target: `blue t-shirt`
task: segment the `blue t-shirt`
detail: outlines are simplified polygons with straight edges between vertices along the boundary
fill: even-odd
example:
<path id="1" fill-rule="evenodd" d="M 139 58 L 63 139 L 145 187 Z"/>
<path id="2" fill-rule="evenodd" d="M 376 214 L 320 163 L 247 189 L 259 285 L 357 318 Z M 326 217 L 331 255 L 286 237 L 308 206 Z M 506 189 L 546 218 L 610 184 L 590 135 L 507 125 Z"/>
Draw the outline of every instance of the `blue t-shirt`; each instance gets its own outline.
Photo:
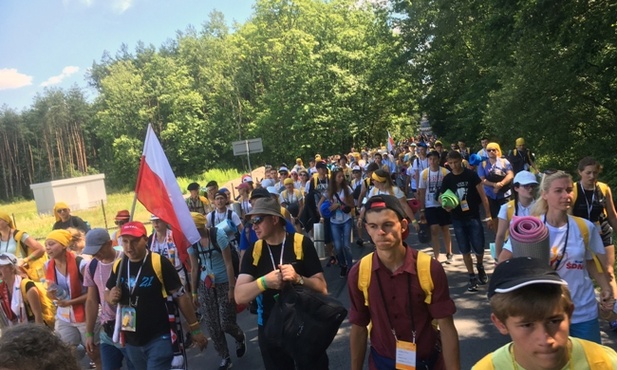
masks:
<path id="1" fill-rule="evenodd" d="M 490 161 L 486 161 L 479 165 L 477 169 L 478 176 L 482 178 L 483 177 L 490 181 L 495 182 L 491 180 L 491 173 L 496 175 L 503 176 L 507 175 L 507 171 L 512 171 L 512 167 L 510 163 L 507 159 L 503 158 L 497 158 L 496 164 L 491 164 Z M 496 194 L 493 190 L 493 186 L 488 186 L 484 185 L 484 189 L 487 197 L 493 199 L 501 199 L 505 197 L 505 193 L 500 193 Z"/>
<path id="2" fill-rule="evenodd" d="M 199 242 L 190 246 L 188 249 L 188 254 L 197 254 L 201 259 L 201 266 L 200 281 L 204 281 L 207 275 L 214 275 L 214 283 L 225 283 L 229 282 L 222 253 L 217 252 L 211 241 L 207 248 L 201 246 Z M 229 247 L 229 239 L 224 230 L 217 228 L 217 242 L 222 252 L 225 249 Z M 209 251 L 209 253 L 198 253 L 197 248 L 201 251 Z"/>

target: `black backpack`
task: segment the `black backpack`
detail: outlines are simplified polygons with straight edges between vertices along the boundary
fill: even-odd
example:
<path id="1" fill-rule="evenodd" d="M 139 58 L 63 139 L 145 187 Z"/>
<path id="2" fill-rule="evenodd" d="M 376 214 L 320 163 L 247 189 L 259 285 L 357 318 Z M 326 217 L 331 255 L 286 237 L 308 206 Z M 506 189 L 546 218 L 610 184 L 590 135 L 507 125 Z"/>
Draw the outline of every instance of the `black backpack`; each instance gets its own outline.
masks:
<path id="1" fill-rule="evenodd" d="M 215 251 L 222 254 L 222 250 L 218 244 L 217 237 L 217 227 L 209 227 L 209 237 L 211 244 L 213 248 L 207 249 L 202 248 L 197 242 L 194 246 L 198 253 L 198 263 L 200 267 L 204 265 L 206 257 L 210 258 L 211 253 Z M 237 278 L 239 274 L 239 255 L 236 249 L 230 244 L 228 248 L 230 248 L 234 272 L 234 276 Z"/>

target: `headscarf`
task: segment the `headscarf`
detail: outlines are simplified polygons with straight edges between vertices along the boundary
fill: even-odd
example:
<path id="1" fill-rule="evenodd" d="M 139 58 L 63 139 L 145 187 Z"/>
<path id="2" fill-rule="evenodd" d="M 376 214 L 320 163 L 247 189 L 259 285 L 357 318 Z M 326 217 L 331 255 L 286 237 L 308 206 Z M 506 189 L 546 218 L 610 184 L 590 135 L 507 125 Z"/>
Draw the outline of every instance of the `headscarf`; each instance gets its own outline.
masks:
<path id="1" fill-rule="evenodd" d="M 65 250 L 67 246 L 68 247 L 73 238 L 73 235 L 67 230 L 61 229 L 57 229 L 59 230 L 54 230 L 47 235 L 46 240 L 50 239 L 56 241 L 65 247 Z"/>
<path id="2" fill-rule="evenodd" d="M 380 170 L 376 170 L 378 171 L 373 172 L 371 177 L 372 177 L 373 180 L 384 183 L 387 181 L 386 177 L 380 176 L 376 173 Z"/>
<path id="3" fill-rule="evenodd" d="M 53 210 L 56 222 L 57 221 L 61 221 L 61 219 L 57 211 L 59 210 L 57 209 L 70 209 L 70 208 L 67 203 L 61 202 L 59 202 L 55 204 Z"/>
<path id="4" fill-rule="evenodd" d="M 497 158 L 501 158 L 502 156 L 502 152 L 499 144 L 495 142 L 491 142 L 487 144 L 486 149 L 495 149 L 497 150 L 496 155 L 497 153 Z"/>
<path id="5" fill-rule="evenodd" d="M 7 223 L 11 229 L 15 229 L 14 228 L 13 222 L 9 214 L 0 211 L 0 219 L 1 219 L 7 222 Z"/>
<path id="6" fill-rule="evenodd" d="M 195 225 L 198 229 L 201 228 L 205 228 L 207 223 L 207 220 L 205 216 L 199 213 L 195 212 L 191 212 L 191 216 Z"/>

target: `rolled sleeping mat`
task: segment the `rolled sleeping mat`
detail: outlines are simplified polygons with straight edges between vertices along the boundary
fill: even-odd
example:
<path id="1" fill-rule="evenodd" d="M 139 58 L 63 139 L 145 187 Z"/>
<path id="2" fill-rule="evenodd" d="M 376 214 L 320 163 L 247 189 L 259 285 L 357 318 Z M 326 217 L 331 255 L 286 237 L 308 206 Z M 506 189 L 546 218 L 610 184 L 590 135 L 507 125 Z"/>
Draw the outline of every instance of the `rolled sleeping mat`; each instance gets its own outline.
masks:
<path id="1" fill-rule="evenodd" d="M 510 241 L 512 248 L 513 257 L 528 257 L 537 258 L 549 265 L 550 259 L 550 250 L 549 233 L 547 228 L 541 220 L 535 217 L 527 216 L 520 217 L 514 216 L 510 224 Z"/>

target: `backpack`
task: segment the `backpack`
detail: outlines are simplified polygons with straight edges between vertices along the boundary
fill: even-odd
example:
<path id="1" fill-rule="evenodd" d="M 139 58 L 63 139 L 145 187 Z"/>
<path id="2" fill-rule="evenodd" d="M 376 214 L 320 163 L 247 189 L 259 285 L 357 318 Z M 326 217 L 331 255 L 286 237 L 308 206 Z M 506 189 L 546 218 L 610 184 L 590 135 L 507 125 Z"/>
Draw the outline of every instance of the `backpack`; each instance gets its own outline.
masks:
<path id="1" fill-rule="evenodd" d="M 596 370 L 612 370 L 612 362 L 604 350 L 599 349 L 597 343 L 575 338 L 581 345 L 590 368 Z M 474 365 L 473 370 L 495 370 L 493 362 L 493 352 L 484 357 Z"/>
<path id="2" fill-rule="evenodd" d="M 586 250 L 590 252 L 597 268 L 598 272 L 602 273 L 603 271 L 602 265 L 598 257 L 589 247 L 589 229 L 587 225 L 586 220 L 582 218 L 574 216 L 569 216 L 574 220 L 578 227 L 580 232 L 581 232 Z"/>
<path id="3" fill-rule="evenodd" d="M 49 260 L 45 251 L 42 256 L 36 259 L 28 261 L 27 268 L 24 265 L 24 269 L 29 279 L 35 282 L 39 282 L 44 277 L 45 263 Z M 14 230 L 13 237 L 15 241 L 17 246 L 16 251 L 21 250 L 22 257 L 24 258 L 28 256 L 28 247 L 21 240 L 25 232 L 18 230 Z M 39 270 L 41 272 L 39 275 Z"/>
<path id="4" fill-rule="evenodd" d="M 598 202 L 603 204 L 605 200 L 608 193 L 608 185 L 605 183 L 601 182 L 597 182 L 595 191 L 597 195 L 598 193 L 598 188 L 599 190 L 599 195 L 602 197 L 599 197 Z M 574 205 L 577 199 L 578 195 L 578 193 L 579 183 L 577 182 L 573 188 L 573 192 L 572 203 L 570 204 Z M 606 206 L 604 209 L 604 213 L 606 213 Z M 570 211 L 571 213 L 571 209 L 570 207 Z"/>
<path id="5" fill-rule="evenodd" d="M 298 233 L 294 233 L 294 252 L 297 260 L 303 260 L 303 251 L 302 246 L 304 235 Z M 255 242 L 252 255 L 253 259 L 253 265 L 256 267 L 261 257 L 263 245 L 263 240 L 260 239 Z"/>
<path id="6" fill-rule="evenodd" d="M 161 261 L 161 255 L 155 252 L 151 252 L 151 261 L 154 272 L 160 282 L 162 286 L 161 291 L 162 289 L 162 294 L 163 298 L 167 298 L 168 295 L 165 289 L 162 270 Z M 128 257 L 124 256 L 122 258 L 118 259 L 114 262 L 113 269 L 112 269 L 114 273 L 118 273 L 118 267 L 121 261 L 126 259 L 128 262 Z M 92 272 L 92 270 L 89 271 Z"/>
<path id="7" fill-rule="evenodd" d="M 298 198 L 299 200 L 302 196 L 301 191 L 297 189 L 293 189 L 293 195 L 296 197 L 296 201 L 292 202 L 287 202 L 289 193 L 290 192 L 286 189 L 281 192 L 281 196 L 284 200 L 284 203 L 286 203 L 285 207 L 293 217 L 298 217 L 300 204 L 299 203 Z"/>
<path id="8" fill-rule="evenodd" d="M 198 264 L 201 268 L 202 265 L 206 261 L 202 260 L 202 256 L 205 258 L 210 256 L 212 252 L 216 251 L 222 255 L 222 250 L 219 245 L 217 239 L 217 228 L 212 226 L 209 230 L 209 236 L 210 242 L 213 248 L 207 249 L 202 249 L 198 242 L 195 244 L 198 255 Z M 234 271 L 234 276 L 237 278 L 239 274 L 239 255 L 237 251 L 234 247 L 230 245 L 229 247 L 231 252 L 232 263 Z"/>
<path id="9" fill-rule="evenodd" d="M 51 299 L 47 296 L 46 291 L 45 285 L 43 283 L 26 278 L 22 278 L 20 286 L 24 303 L 28 302 L 27 296 L 26 286 L 28 282 L 33 282 L 37 291 L 40 302 L 43 319 L 46 325 L 51 328 L 54 328 L 55 323 L 56 307 Z M 29 303 L 28 303 L 25 304 L 27 312 L 30 316 L 32 313 L 31 307 Z"/>
<path id="10" fill-rule="evenodd" d="M 428 180 L 428 174 L 430 170 L 430 168 L 429 168 L 422 170 L 421 174 L 423 182 L 425 182 L 425 184 Z M 448 170 L 445 168 L 440 166 L 440 168 L 439 169 L 442 175 L 442 179 L 448 174 Z"/>

